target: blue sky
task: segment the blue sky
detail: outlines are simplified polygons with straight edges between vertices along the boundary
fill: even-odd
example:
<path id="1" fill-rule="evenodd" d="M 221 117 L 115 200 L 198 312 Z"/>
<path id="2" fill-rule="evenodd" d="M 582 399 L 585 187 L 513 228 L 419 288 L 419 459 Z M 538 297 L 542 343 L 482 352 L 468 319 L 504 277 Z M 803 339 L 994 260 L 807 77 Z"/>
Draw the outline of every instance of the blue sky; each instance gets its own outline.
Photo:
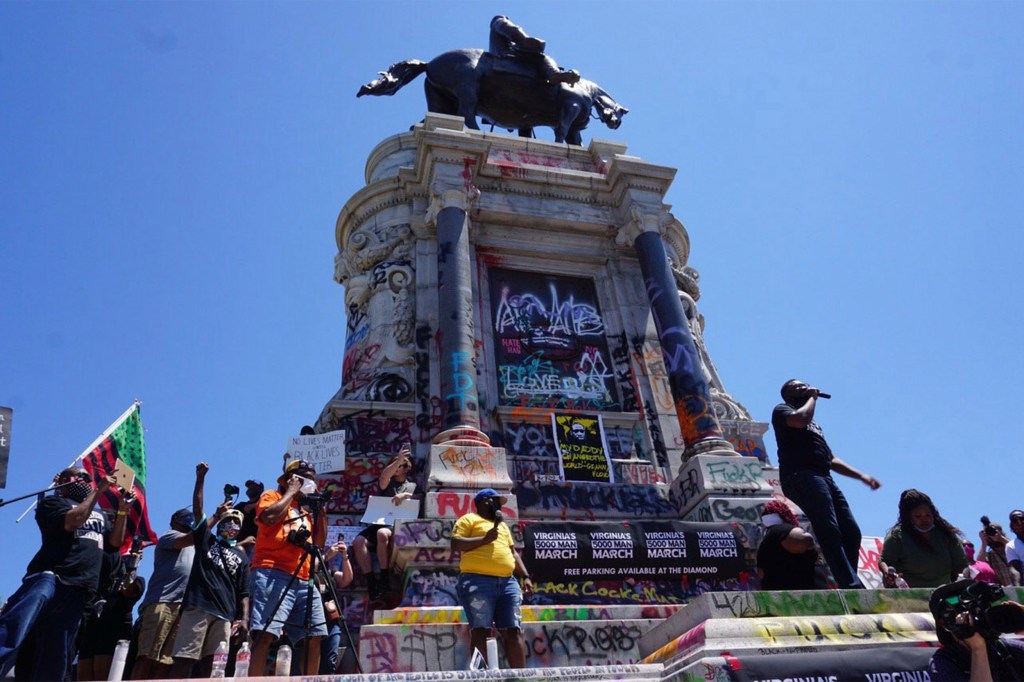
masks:
<path id="1" fill-rule="evenodd" d="M 894 521 L 899 491 L 914 486 L 930 493 L 947 518 L 974 536 L 981 513 L 1003 521 L 1024 499 L 1015 476 L 1015 415 L 1021 412 L 1020 285 L 1024 96 L 1021 4 L 956 2 L 316 3 L 15 3 L 0 3 L 0 290 L 4 291 L 0 343 L 0 403 L 15 409 L 7 498 L 42 487 L 136 398 L 141 399 L 148 440 L 152 521 L 159 533 L 173 510 L 189 503 L 195 462 L 210 461 L 210 489 L 251 477 L 274 479 L 287 437 L 314 419 L 339 386 L 344 335 L 343 289 L 333 282 L 334 224 L 342 204 L 362 186 L 365 158 L 376 143 L 422 119 L 425 108 L 419 81 L 391 98 L 354 98 L 357 88 L 396 60 L 431 57 L 451 48 L 486 46 L 488 19 L 500 11 L 548 42 L 550 55 L 601 84 L 631 111 L 617 132 L 595 123 L 584 135 L 626 142 L 631 154 L 680 169 L 667 200 L 691 234 L 691 263 L 702 275 L 705 339 L 727 387 L 759 419 L 767 421 L 783 380 L 799 376 L 835 394 L 817 414 L 836 453 L 884 482 L 879 492 L 842 480 L 865 534 L 880 535 Z M 0 509 L 5 560 L 0 567 L 0 594 L 11 594 L 39 540 L 33 522 L 14 523 L 22 504 Z"/>

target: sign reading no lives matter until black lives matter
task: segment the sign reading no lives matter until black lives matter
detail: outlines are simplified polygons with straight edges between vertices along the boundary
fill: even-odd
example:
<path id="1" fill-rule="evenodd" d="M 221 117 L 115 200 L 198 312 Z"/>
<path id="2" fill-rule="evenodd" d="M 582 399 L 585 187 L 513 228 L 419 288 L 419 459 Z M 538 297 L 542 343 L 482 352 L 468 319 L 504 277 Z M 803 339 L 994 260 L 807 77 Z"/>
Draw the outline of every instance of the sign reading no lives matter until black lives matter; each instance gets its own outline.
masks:
<path id="1" fill-rule="evenodd" d="M 614 476 L 605 442 L 602 416 L 560 414 L 552 412 L 552 421 L 554 439 L 559 456 L 560 472 L 564 480 L 614 483 Z"/>
<path id="2" fill-rule="evenodd" d="M 736 577 L 746 568 L 737 531 L 731 524 L 672 521 L 640 521 L 636 522 L 541 522 L 523 524 L 524 551 L 523 557 L 534 579 L 543 581 L 610 580 L 629 578 L 660 579 L 684 575 L 704 575 L 721 579 Z"/>

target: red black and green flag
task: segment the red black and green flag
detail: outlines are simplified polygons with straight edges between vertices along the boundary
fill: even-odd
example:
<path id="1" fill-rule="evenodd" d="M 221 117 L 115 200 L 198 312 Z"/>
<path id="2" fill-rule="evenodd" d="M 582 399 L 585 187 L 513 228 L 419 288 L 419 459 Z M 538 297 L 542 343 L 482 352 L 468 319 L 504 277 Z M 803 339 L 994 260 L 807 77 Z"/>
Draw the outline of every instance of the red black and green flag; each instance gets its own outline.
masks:
<path id="1" fill-rule="evenodd" d="M 140 404 L 136 404 L 109 428 L 98 444 L 82 458 L 82 465 L 95 480 L 112 473 L 120 459 L 135 472 L 132 494 L 136 498 L 129 508 L 124 543 L 121 548 L 121 554 L 127 554 L 135 537 L 140 538 L 145 545 L 156 543 L 157 538 L 149 523 L 146 496 L 146 464 L 144 436 L 140 412 Z M 109 491 L 99 498 L 99 506 L 116 511 L 119 504 L 119 495 Z"/>

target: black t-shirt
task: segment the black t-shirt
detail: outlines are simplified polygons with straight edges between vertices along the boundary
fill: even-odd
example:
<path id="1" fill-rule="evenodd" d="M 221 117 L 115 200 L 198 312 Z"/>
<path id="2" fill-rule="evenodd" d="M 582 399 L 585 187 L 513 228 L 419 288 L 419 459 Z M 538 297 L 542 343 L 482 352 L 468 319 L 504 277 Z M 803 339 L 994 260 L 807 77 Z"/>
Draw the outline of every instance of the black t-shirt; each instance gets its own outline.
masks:
<path id="1" fill-rule="evenodd" d="M 226 544 L 216 539 L 202 519 L 193 531 L 195 554 L 191 571 L 182 604 L 184 608 L 193 608 L 226 621 L 234 621 L 237 616 L 237 606 L 241 598 L 249 594 L 249 563 L 244 550 Z"/>
<path id="2" fill-rule="evenodd" d="M 772 414 L 772 425 L 775 432 L 778 449 L 779 473 L 782 478 L 799 471 L 809 471 L 822 475 L 829 474 L 833 456 L 820 427 L 812 420 L 804 428 L 788 426 L 786 419 L 797 409 L 783 402 L 775 407 Z"/>
<path id="3" fill-rule="evenodd" d="M 98 588 L 105 539 L 112 527 L 106 515 L 94 507 L 88 520 L 80 527 L 70 532 L 64 529 L 65 516 L 78 503 L 55 494 L 44 498 L 37 507 L 35 515 L 42 537 L 42 545 L 27 567 L 28 574 L 51 570 L 66 585 L 81 587 L 94 591 Z"/>
<path id="4" fill-rule="evenodd" d="M 393 497 L 401 493 L 406 493 L 415 494 L 417 489 L 416 483 L 408 479 L 401 483 L 392 477 L 387 486 L 382 491 L 379 486 L 379 482 L 374 486 L 375 490 L 374 495 L 385 497 Z"/>
<path id="5" fill-rule="evenodd" d="M 783 541 L 796 526 L 784 522 L 769 527 L 757 550 L 757 565 L 764 573 L 762 590 L 804 590 L 815 589 L 815 565 L 817 553 L 814 549 L 798 554 L 792 554 L 781 545 Z"/>
<path id="6" fill-rule="evenodd" d="M 256 519 L 256 508 L 257 500 L 252 501 L 246 500 L 235 505 L 233 508 L 243 513 L 243 520 L 238 537 L 239 541 L 251 537 L 256 537 L 258 530 Z M 252 505 L 251 511 L 246 512 L 245 507 Z"/>

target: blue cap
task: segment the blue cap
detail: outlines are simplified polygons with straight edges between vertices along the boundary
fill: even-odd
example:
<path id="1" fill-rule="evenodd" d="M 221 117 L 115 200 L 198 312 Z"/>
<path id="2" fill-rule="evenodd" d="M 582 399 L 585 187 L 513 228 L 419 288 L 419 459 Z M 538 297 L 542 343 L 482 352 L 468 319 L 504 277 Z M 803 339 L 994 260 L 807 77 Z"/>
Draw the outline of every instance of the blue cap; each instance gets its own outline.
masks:
<path id="1" fill-rule="evenodd" d="M 486 488 L 479 491 L 473 500 L 477 503 L 488 498 L 499 498 L 500 504 L 504 505 L 507 501 L 507 497 L 500 494 L 492 488 Z"/>

